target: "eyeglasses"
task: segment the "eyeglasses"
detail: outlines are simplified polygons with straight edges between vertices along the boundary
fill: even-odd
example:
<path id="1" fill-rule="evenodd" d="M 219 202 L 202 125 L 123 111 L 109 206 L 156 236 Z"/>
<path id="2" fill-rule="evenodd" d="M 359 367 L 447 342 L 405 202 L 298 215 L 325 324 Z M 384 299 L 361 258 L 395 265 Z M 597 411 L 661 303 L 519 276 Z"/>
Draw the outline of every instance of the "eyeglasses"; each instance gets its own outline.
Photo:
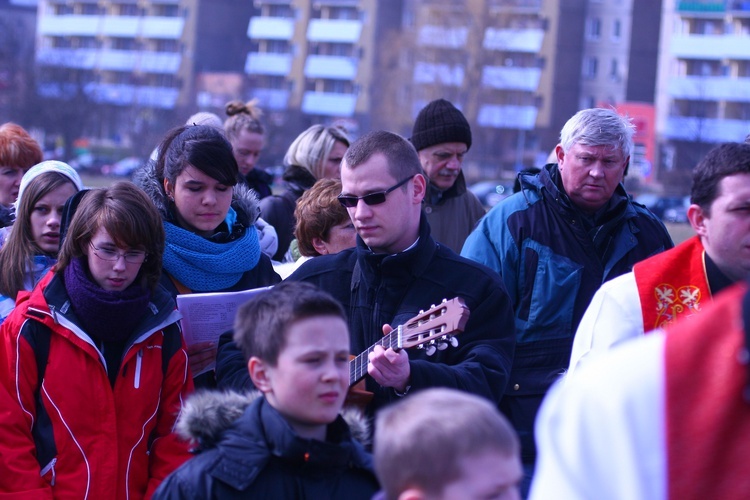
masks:
<path id="1" fill-rule="evenodd" d="M 90 245 L 94 250 L 94 254 L 103 261 L 114 262 L 118 261 L 120 257 L 124 258 L 125 262 L 129 264 L 141 264 L 147 259 L 147 253 L 143 251 L 130 251 L 122 253 L 109 249 L 103 248 L 99 248 L 90 243 Z"/>
<path id="2" fill-rule="evenodd" d="M 354 196 L 349 196 L 341 194 L 337 198 L 343 207 L 348 208 L 352 208 L 357 206 L 359 200 L 363 200 L 368 205 L 376 205 L 384 203 L 386 200 L 386 195 L 403 185 L 414 177 L 410 176 L 391 187 L 385 190 L 368 194 L 360 197 Z"/>

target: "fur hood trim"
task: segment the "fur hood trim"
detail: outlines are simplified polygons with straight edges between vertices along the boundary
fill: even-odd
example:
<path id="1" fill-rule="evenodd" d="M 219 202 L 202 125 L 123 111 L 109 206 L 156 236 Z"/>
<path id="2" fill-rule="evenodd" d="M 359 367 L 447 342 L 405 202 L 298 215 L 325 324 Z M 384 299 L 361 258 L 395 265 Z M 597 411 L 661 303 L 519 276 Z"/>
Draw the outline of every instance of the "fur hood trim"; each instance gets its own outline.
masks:
<path id="1" fill-rule="evenodd" d="M 196 444 L 202 449 L 213 448 L 221 438 L 222 433 L 231 426 L 234 421 L 242 415 L 247 407 L 257 398 L 263 396 L 257 391 L 242 393 L 231 391 L 202 390 L 195 393 L 186 400 L 184 407 L 177 421 L 176 431 L 179 436 Z M 346 407 L 342 410 L 341 415 L 349 426 L 353 438 L 364 445 L 369 445 L 370 433 L 369 423 L 360 410 L 353 408 Z"/>
<path id="2" fill-rule="evenodd" d="M 156 161 L 149 160 L 133 174 L 133 182 L 145 192 L 153 202 L 159 212 L 166 221 L 171 217 L 169 211 L 169 202 L 163 190 L 163 180 L 156 175 Z M 248 227 L 252 226 L 258 218 L 260 213 L 259 199 L 256 193 L 242 182 L 238 182 L 234 187 L 233 192 L 232 207 L 237 213 L 238 220 L 243 226 Z"/>

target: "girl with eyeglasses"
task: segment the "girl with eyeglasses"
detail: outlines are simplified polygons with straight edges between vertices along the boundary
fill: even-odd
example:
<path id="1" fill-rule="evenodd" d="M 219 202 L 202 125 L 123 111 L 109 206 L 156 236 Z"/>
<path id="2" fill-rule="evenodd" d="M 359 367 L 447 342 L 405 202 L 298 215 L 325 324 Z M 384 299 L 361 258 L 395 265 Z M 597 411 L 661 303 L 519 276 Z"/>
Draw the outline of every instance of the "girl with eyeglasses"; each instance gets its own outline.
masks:
<path id="1" fill-rule="evenodd" d="M 257 195 L 239 181 L 237 163 L 232 152 L 232 147 L 221 131 L 207 125 L 179 126 L 167 134 L 158 148 L 159 154 L 157 161 L 148 163 L 134 175 L 134 182 L 145 190 L 162 216 L 166 237 L 162 283 L 173 295 L 197 292 L 215 292 L 238 291 L 273 285 L 281 280 L 273 270 L 270 258 L 262 253 L 254 224 L 259 215 Z M 216 360 L 217 342 L 204 342 L 188 347 L 191 370 L 194 375 L 205 373 L 194 380 L 197 386 L 215 386 L 213 370 L 206 371 Z"/>
<path id="2" fill-rule="evenodd" d="M 0 324 L 8 316 L 15 306 L 17 296 L 20 291 L 30 291 L 56 261 L 59 249 L 62 212 L 65 202 L 83 187 L 78 172 L 65 163 L 57 161 L 45 161 L 34 166 L 25 173 L 19 186 L 18 197 L 15 203 L 15 221 L 14 225 L 0 229 L 0 267 L 3 271 L 0 275 Z"/>
<path id="3" fill-rule="evenodd" d="M 193 388 L 178 322 L 180 317 L 170 293 L 159 285 L 165 236 L 160 216 L 144 193 L 130 182 L 118 182 L 110 187 L 81 192 L 75 198 L 80 200 L 65 236 L 56 265 L 0 326 L 0 382 L 23 412 L 28 431 L 14 442 L 13 450 L 0 450 L 0 456 L 13 456 L 12 464 L 0 464 L 0 490 L 40 497 L 73 498 L 148 498 L 164 477 L 190 457 L 187 445 L 171 433 L 183 401 Z"/>

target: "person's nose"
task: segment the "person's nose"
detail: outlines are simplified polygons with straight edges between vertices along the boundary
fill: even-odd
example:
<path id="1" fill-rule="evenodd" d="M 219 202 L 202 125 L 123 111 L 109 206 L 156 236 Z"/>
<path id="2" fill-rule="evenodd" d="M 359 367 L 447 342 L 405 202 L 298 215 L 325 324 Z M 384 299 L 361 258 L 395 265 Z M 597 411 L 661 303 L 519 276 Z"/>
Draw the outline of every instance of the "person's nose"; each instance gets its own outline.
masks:
<path id="1" fill-rule="evenodd" d="M 604 167 L 601 161 L 596 161 L 592 166 L 589 171 L 589 175 L 595 178 L 600 178 L 604 177 Z"/>
<path id="2" fill-rule="evenodd" d="M 118 253 L 117 258 L 114 262 L 113 266 L 113 270 L 120 271 L 124 271 L 126 268 L 126 264 L 125 255 L 123 254 L 119 254 Z"/>

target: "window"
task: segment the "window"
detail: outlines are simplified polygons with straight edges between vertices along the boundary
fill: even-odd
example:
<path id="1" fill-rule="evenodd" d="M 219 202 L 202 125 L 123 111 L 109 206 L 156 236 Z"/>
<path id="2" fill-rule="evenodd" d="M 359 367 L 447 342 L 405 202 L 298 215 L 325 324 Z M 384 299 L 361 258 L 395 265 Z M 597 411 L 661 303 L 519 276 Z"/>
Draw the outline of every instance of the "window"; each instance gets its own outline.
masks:
<path id="1" fill-rule="evenodd" d="M 588 57 L 584 59 L 583 77 L 589 79 L 595 79 L 597 75 L 598 69 L 598 59 L 595 57 Z"/>
<path id="2" fill-rule="evenodd" d="M 613 58 L 611 61 L 609 75 L 612 81 L 618 82 L 620 81 L 619 68 L 618 60 Z"/>
<path id="3" fill-rule="evenodd" d="M 590 40 L 599 40 L 601 33 L 601 20 L 598 18 L 589 18 L 587 24 L 587 38 Z"/>
<path id="4" fill-rule="evenodd" d="M 621 39 L 621 31 L 622 29 L 621 22 L 618 18 L 613 21 L 613 25 L 612 38 L 617 41 Z"/>

